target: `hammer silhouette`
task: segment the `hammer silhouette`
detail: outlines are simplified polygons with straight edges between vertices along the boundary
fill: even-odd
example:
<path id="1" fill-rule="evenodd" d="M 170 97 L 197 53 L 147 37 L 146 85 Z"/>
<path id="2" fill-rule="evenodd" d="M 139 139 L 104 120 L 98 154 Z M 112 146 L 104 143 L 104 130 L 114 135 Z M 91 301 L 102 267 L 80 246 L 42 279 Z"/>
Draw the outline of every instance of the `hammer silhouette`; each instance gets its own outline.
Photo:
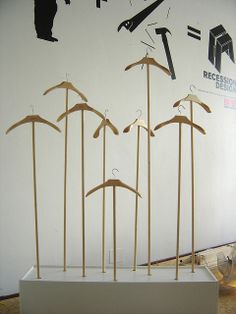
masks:
<path id="1" fill-rule="evenodd" d="M 169 47 L 167 38 L 166 34 L 167 32 L 171 34 L 171 32 L 166 28 L 156 28 L 155 31 L 158 36 L 160 34 L 162 36 L 162 40 L 164 47 L 168 63 L 169 69 L 171 73 L 171 76 L 172 80 L 176 79 L 176 77 L 172 60 Z"/>

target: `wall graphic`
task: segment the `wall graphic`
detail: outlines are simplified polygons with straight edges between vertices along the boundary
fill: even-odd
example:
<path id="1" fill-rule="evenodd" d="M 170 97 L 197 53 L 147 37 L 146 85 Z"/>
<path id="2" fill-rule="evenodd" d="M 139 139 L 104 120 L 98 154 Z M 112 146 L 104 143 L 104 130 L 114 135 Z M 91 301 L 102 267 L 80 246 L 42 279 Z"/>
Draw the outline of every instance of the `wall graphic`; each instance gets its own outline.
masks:
<path id="1" fill-rule="evenodd" d="M 118 27 L 118 32 L 120 31 L 122 27 L 123 27 L 132 32 L 151 14 L 164 0 L 158 0 L 153 3 L 137 14 L 131 18 L 122 22 Z"/>
<path id="2" fill-rule="evenodd" d="M 52 36 L 52 31 L 54 19 L 57 12 L 57 4 L 56 0 L 35 0 L 34 3 L 34 21 L 37 38 L 53 42 L 57 42 L 58 40 L 57 38 Z M 65 0 L 65 2 L 68 6 L 70 4 L 70 0 Z"/>
<path id="3" fill-rule="evenodd" d="M 210 30 L 209 39 L 209 49 L 208 56 L 209 60 L 215 67 L 218 71 L 220 74 L 221 72 L 221 58 L 223 53 L 226 52 L 229 57 L 232 61 L 234 64 L 235 62 L 234 57 L 233 44 L 232 39 L 225 29 L 222 25 L 219 25 Z"/>
<path id="4" fill-rule="evenodd" d="M 96 0 L 96 6 L 97 8 L 101 8 L 101 1 L 103 1 L 107 2 L 107 0 Z"/>
<path id="5" fill-rule="evenodd" d="M 201 40 L 201 30 L 195 28 L 189 25 L 187 27 L 188 33 L 187 31 L 187 35 L 198 40 Z"/>

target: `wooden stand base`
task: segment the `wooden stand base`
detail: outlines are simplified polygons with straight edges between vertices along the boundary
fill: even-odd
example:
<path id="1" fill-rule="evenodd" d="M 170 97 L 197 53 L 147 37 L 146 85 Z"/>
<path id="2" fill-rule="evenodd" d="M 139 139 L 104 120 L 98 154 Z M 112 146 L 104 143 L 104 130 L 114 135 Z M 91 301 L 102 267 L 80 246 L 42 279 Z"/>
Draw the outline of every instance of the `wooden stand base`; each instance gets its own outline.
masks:
<path id="1" fill-rule="evenodd" d="M 117 281 L 113 282 L 113 270 L 108 268 L 106 274 L 102 273 L 100 268 L 87 268 L 87 277 L 81 277 L 81 267 L 68 267 L 67 272 L 63 272 L 63 267 L 41 267 L 41 273 L 42 279 L 36 279 L 36 269 L 32 268 L 24 277 L 20 282 L 21 314 L 72 314 L 76 313 L 80 314 L 144 314 L 142 313 L 154 314 L 158 313 L 165 314 L 175 313 L 176 314 L 197 314 L 202 313 L 213 314 L 217 314 L 218 298 L 218 283 L 216 279 L 206 267 L 197 267 L 195 273 L 192 273 L 190 268 L 179 268 L 179 280 L 175 281 L 175 267 L 164 267 L 152 268 L 152 276 L 147 276 L 147 269 L 144 267 L 138 268 L 135 272 L 131 269 L 117 268 Z"/>

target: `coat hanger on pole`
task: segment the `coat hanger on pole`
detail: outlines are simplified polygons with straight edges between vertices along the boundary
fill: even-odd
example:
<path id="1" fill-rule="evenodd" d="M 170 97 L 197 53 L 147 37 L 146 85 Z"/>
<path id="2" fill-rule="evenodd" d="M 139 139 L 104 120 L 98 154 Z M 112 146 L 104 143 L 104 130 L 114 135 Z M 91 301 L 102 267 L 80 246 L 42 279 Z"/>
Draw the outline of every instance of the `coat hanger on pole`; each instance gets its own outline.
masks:
<path id="1" fill-rule="evenodd" d="M 178 199 L 177 220 L 177 231 L 176 252 L 176 275 L 175 279 L 178 280 L 179 276 L 179 247 L 180 227 L 180 219 L 181 199 L 181 174 L 182 144 L 182 124 L 185 124 L 193 127 L 197 130 L 203 134 L 206 134 L 204 129 L 198 125 L 194 123 L 191 122 L 186 116 L 176 115 L 171 119 L 157 125 L 153 130 L 157 130 L 167 125 L 174 123 L 178 123 L 179 125 L 179 153 L 178 174 Z"/>
<path id="2" fill-rule="evenodd" d="M 117 187 L 127 189 L 132 192 L 136 194 L 140 197 L 142 197 L 141 196 L 138 191 L 137 191 L 131 187 L 121 181 L 122 180 L 116 179 L 108 179 L 106 182 L 99 185 L 90 190 L 86 195 L 86 197 L 90 195 L 96 191 L 103 188 L 112 187 L 113 191 L 113 253 L 114 264 L 113 275 L 113 281 L 117 281 L 117 277 L 116 275 L 117 271 L 116 260 L 116 189 Z M 112 173 L 113 172 L 118 169 L 113 169 Z"/>
<path id="3" fill-rule="evenodd" d="M 50 122 L 42 118 L 38 115 L 28 115 L 23 119 L 13 125 L 7 129 L 6 134 L 7 134 L 14 129 L 24 124 L 31 123 L 32 125 L 32 150 L 33 172 L 33 180 L 34 202 L 34 211 L 35 227 L 35 231 L 36 253 L 36 263 L 37 275 L 37 279 L 40 279 L 40 266 L 39 249 L 39 245 L 38 224 L 38 216 L 37 195 L 37 191 L 36 170 L 36 162 L 35 141 L 35 123 L 40 123 L 45 124 L 51 127 L 59 132 L 61 132 L 59 128 L 57 126 Z"/>
<path id="4" fill-rule="evenodd" d="M 150 137 L 151 131 L 151 113 L 150 88 L 150 66 L 154 66 L 161 70 L 166 74 L 170 76 L 171 76 L 171 74 L 169 70 L 157 62 L 156 62 L 154 58 L 150 58 L 147 54 L 145 57 L 138 61 L 129 65 L 125 68 L 125 72 L 126 71 L 138 65 L 146 65 L 147 73 L 147 125 L 148 129 L 147 136 L 147 154 L 148 164 L 147 168 L 148 178 L 148 229 L 148 275 L 151 275 L 151 139 L 150 141 L 151 135 Z"/>
<path id="5" fill-rule="evenodd" d="M 103 119 L 105 118 L 104 115 L 88 105 L 87 103 L 79 103 L 75 105 L 72 108 L 67 111 L 66 111 L 58 117 L 57 122 L 61 121 L 62 119 L 67 117 L 70 114 L 74 112 L 81 111 L 81 183 L 82 187 L 81 189 L 82 191 L 81 195 L 82 211 L 82 276 L 85 277 L 86 275 L 86 271 L 85 250 L 85 199 L 85 179 L 84 152 L 84 111 L 87 111 L 95 113 L 98 116 Z"/>
<path id="6" fill-rule="evenodd" d="M 148 132 L 148 128 L 144 120 L 141 120 L 142 111 L 139 109 L 139 110 L 135 111 L 140 113 L 138 117 L 136 118 L 134 122 L 127 126 L 123 131 L 123 133 L 127 133 L 131 131 L 134 127 L 137 127 L 137 144 L 136 163 L 136 189 L 138 192 L 139 188 L 139 181 L 140 161 L 140 140 L 141 128 Z M 137 256 L 138 236 L 138 210 L 139 204 L 138 200 L 138 196 L 136 193 L 135 198 L 135 212 L 134 233 L 134 250 L 133 267 L 133 271 L 136 271 L 137 265 Z M 153 138 L 155 135 L 154 133 L 151 129 L 150 134 Z"/>
<path id="7" fill-rule="evenodd" d="M 190 130 L 191 134 L 191 165 L 192 193 L 191 197 L 192 205 L 192 271 L 194 274 L 195 270 L 195 170 L 194 163 L 195 165 L 194 150 L 194 132 L 193 127 L 192 125 Z M 193 103 L 197 104 L 204 109 L 207 113 L 211 113 L 211 110 L 209 106 L 201 101 L 196 95 L 192 94 L 188 94 L 185 98 L 179 100 L 172 106 L 174 107 L 178 107 L 183 102 L 188 102 L 190 105 L 190 120 L 193 124 L 194 120 L 194 116 Z M 193 92 L 196 88 L 194 85 L 190 85 L 190 91 Z"/>
<path id="8" fill-rule="evenodd" d="M 105 119 L 103 119 L 98 127 L 94 133 L 93 138 L 98 138 L 100 134 L 100 130 L 103 129 L 103 181 L 105 184 L 106 176 L 106 128 L 109 127 L 113 133 L 113 134 L 118 135 L 119 133 L 118 129 L 113 125 L 109 119 L 107 119 L 106 114 L 108 111 L 106 108 L 105 113 Z M 102 209 L 102 271 L 104 274 L 106 270 L 105 259 L 105 243 L 106 227 L 105 229 L 106 223 L 106 193 L 105 188 L 103 188 Z"/>
<path id="9" fill-rule="evenodd" d="M 65 127 L 64 152 L 64 206 L 64 224 L 63 229 L 64 227 L 63 244 L 63 270 L 66 271 L 67 267 L 67 177 L 68 157 L 67 159 L 68 151 L 68 118 L 66 115 L 65 123 Z M 64 81 L 52 87 L 51 87 L 44 92 L 43 95 L 46 95 L 52 91 L 56 90 L 57 89 L 65 89 L 66 93 L 65 98 L 65 111 L 67 112 L 69 109 L 69 90 L 74 92 L 79 95 L 82 99 L 83 101 L 87 101 L 87 99 L 85 95 L 80 91 L 70 82 L 68 82 L 68 73 L 66 73 L 66 75 L 67 81 Z"/>

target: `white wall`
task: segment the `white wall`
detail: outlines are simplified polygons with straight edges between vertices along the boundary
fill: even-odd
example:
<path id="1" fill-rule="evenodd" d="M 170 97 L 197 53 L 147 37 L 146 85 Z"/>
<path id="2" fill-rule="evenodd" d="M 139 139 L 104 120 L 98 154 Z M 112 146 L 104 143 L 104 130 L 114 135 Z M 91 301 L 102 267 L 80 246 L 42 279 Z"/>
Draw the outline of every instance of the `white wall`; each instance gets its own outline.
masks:
<path id="1" fill-rule="evenodd" d="M 175 101 L 186 96 L 190 92 L 189 87 L 193 83 L 197 88 L 195 94 L 212 108 L 212 114 L 208 114 L 197 108 L 194 121 L 206 129 L 207 136 L 195 133 L 196 167 L 196 250 L 228 242 L 235 241 L 236 199 L 234 188 L 236 177 L 236 110 L 224 108 L 224 96 L 235 100 L 235 93 L 215 89 L 215 83 L 202 77 L 203 70 L 218 73 L 208 59 L 208 44 L 209 30 L 222 23 L 236 44 L 235 0 L 183 1 L 167 0 L 132 33 L 123 28 L 118 34 L 117 27 L 122 21 L 133 16 L 154 1 L 132 1 L 133 5 L 127 0 L 102 2 L 101 9 L 96 8 L 95 1 L 72 1 L 71 6 L 66 6 L 62 0 L 58 2 L 58 11 L 54 24 L 54 35 L 59 38 L 58 44 L 36 39 L 33 21 L 33 2 L 27 1 L 0 1 L 0 38 L 1 42 L 0 59 L 1 70 L 0 79 L 0 175 L 0 295 L 18 292 L 18 281 L 35 261 L 31 146 L 30 127 L 26 125 L 16 129 L 6 136 L 5 131 L 9 126 L 31 113 L 30 105 L 34 105 L 34 112 L 53 122 L 64 110 L 64 93 L 61 89 L 46 96 L 41 95 L 46 89 L 66 79 L 66 73 L 69 73 L 69 80 L 87 95 L 91 106 L 104 113 L 105 109 L 109 109 L 108 116 L 121 132 L 118 138 L 109 133 L 108 140 L 107 174 L 110 178 L 112 168 L 119 168 L 118 178 L 130 185 L 135 187 L 135 157 L 136 131 L 124 136 L 121 130 L 135 119 L 137 109 L 141 109 L 146 120 L 146 74 L 139 67 L 124 73 L 125 66 L 142 58 L 147 51 L 141 40 L 151 43 L 145 31 L 148 23 L 157 22 L 156 26 L 148 28 L 154 39 L 156 48 L 150 55 L 167 67 L 166 59 L 161 39 L 154 34 L 155 27 L 168 27 L 172 33 L 168 38 L 177 78 L 173 80 L 154 68 L 151 72 L 152 92 L 152 127 L 179 112 L 171 108 Z M 36 134 L 37 154 L 40 257 L 42 264 L 61 265 L 63 256 L 63 154 L 64 132 L 60 134 L 44 126 L 38 126 Z M 177 192 L 178 128 L 173 125 L 160 130 L 152 141 L 152 259 L 155 260 L 175 255 Z M 70 117 L 69 139 L 68 226 L 68 264 L 73 265 L 81 264 L 80 149 L 80 117 L 78 113 Z M 184 253 L 191 251 L 190 142 L 189 129 L 184 127 L 183 150 L 181 243 L 180 250 Z M 123 250 L 123 262 L 128 265 L 132 264 L 133 241 L 134 196 L 125 191 L 118 191 L 118 247 Z M 101 193 L 97 192 L 86 201 L 87 264 L 100 266 L 101 226 Z M 86 114 L 86 191 L 102 181 L 101 159 L 102 139 L 93 140 L 92 135 L 100 121 L 91 114 Z M 138 263 L 147 262 L 147 217 L 146 138 L 143 133 L 142 140 L 141 179 L 140 190 L 143 197 L 140 204 Z M 236 66 L 224 52 L 222 59 L 222 75 L 236 79 Z M 107 253 L 112 246 L 111 211 L 111 196 L 107 192 Z M 187 24 L 202 30 L 201 41 L 187 36 Z M 70 108 L 81 99 L 70 93 Z M 184 113 L 189 114 L 187 102 Z M 63 122 L 57 125 L 63 129 Z"/>

